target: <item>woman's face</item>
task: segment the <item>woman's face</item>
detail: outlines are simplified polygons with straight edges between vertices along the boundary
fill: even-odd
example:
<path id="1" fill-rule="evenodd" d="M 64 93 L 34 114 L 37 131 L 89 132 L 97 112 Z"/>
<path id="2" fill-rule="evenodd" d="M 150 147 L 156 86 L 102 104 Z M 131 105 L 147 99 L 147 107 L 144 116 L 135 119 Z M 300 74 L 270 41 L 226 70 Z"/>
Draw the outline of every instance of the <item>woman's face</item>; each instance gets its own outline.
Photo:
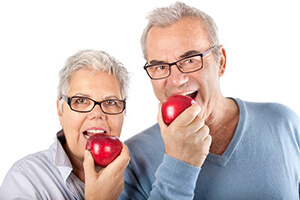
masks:
<path id="1" fill-rule="evenodd" d="M 104 114 L 99 105 L 96 105 L 93 110 L 87 113 L 81 113 L 71 110 L 67 102 L 63 102 L 62 112 L 61 112 L 58 105 L 58 114 L 66 139 L 65 149 L 72 163 L 73 162 L 83 161 L 85 148 L 88 136 L 102 132 L 119 137 L 121 132 L 124 118 L 124 112 L 117 115 Z M 117 99 L 122 100 L 120 84 L 115 76 L 106 72 L 87 69 L 80 69 L 75 72 L 70 81 L 70 88 L 67 94 L 64 94 L 68 97 L 78 96 L 91 98 L 96 101 L 102 101 L 108 99 Z"/>

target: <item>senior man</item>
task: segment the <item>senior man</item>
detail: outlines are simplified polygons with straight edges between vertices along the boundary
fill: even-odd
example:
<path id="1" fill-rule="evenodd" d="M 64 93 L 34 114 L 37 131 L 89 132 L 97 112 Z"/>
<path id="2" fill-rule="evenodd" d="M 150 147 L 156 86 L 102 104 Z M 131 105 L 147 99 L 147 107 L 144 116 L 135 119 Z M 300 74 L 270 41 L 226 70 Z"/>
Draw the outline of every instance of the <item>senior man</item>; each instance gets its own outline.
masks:
<path id="1" fill-rule="evenodd" d="M 217 34 L 217 27 L 213 19 L 202 11 L 179 2 L 168 7 L 155 9 L 149 16 L 149 22 L 142 35 L 141 42 L 144 56 L 147 61 L 144 67 L 151 81 L 155 95 L 161 103 L 165 101 L 167 97 L 178 94 L 192 97 L 197 102 L 184 111 L 175 121 L 168 126 L 162 121 L 160 107 L 158 114 L 158 123 L 131 138 L 125 142 L 130 150 L 131 161 L 126 171 L 125 177 L 125 189 L 121 195 L 125 199 L 217 199 L 299 199 L 300 165 L 299 147 L 300 141 L 300 120 L 297 114 L 285 106 L 275 103 L 261 103 L 247 102 L 237 98 L 227 98 L 221 94 L 219 78 L 224 75 L 226 67 L 226 52 L 224 48 L 219 42 Z"/>

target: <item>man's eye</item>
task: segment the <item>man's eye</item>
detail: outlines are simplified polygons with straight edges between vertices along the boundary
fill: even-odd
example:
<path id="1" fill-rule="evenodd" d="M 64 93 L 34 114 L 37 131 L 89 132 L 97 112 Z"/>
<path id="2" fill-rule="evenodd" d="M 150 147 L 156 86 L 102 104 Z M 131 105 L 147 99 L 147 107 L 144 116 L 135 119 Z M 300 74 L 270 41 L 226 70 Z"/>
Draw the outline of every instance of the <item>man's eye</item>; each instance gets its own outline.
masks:
<path id="1" fill-rule="evenodd" d="M 161 70 L 159 71 L 164 70 L 166 69 L 166 66 L 164 65 L 160 65 L 156 66 L 155 70 Z"/>
<path id="2" fill-rule="evenodd" d="M 197 61 L 194 59 L 188 59 L 186 60 L 185 61 L 186 64 L 191 64 Z"/>

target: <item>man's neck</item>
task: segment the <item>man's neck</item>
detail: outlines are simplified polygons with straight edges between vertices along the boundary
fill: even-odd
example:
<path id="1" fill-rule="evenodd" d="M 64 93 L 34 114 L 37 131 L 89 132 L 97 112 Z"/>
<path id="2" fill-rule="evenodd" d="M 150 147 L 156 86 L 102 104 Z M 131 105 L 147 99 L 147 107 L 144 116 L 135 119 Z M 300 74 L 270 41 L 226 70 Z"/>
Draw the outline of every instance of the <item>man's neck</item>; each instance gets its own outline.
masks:
<path id="1" fill-rule="evenodd" d="M 205 121 L 207 126 L 210 128 L 210 133 L 212 137 L 212 143 L 210 148 L 210 152 L 217 155 L 222 155 L 225 151 L 230 143 L 232 139 L 238 123 L 239 115 L 239 109 L 237 104 L 233 99 L 223 98 L 225 97 L 221 98 L 220 98 L 214 107 L 210 115 Z"/>

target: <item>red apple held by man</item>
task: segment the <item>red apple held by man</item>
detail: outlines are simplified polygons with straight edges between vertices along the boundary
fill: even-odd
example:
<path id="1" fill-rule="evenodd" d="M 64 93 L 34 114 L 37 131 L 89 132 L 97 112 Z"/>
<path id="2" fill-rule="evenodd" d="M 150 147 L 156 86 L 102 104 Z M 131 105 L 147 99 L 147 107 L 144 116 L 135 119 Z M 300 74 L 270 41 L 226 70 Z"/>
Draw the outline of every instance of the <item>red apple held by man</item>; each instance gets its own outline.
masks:
<path id="1" fill-rule="evenodd" d="M 170 125 L 182 112 L 194 103 L 195 103 L 195 100 L 192 98 L 188 96 L 180 95 L 175 95 L 168 97 L 162 106 L 162 118 L 164 122 L 166 125 Z"/>
<path id="2" fill-rule="evenodd" d="M 93 157 L 96 164 L 97 165 L 101 167 L 105 167 L 108 165 L 118 157 L 123 147 L 121 142 L 118 137 L 110 135 L 104 133 L 101 133 L 97 134 L 91 135 L 86 144 L 86 150 L 88 150 L 91 152 L 92 156 Z"/>

